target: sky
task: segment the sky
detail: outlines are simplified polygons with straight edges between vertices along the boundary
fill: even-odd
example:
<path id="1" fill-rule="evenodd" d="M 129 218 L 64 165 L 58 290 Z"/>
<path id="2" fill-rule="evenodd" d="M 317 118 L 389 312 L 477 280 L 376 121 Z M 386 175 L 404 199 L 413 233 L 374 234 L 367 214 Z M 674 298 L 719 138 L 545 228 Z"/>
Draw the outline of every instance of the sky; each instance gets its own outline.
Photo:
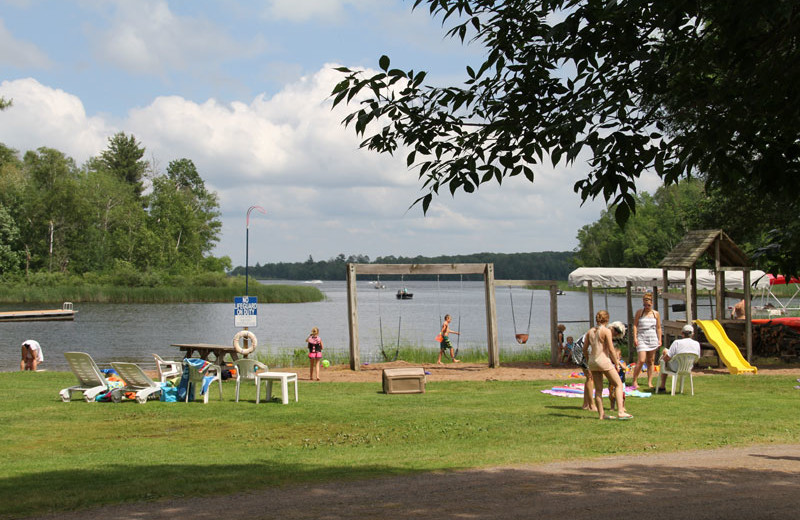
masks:
<path id="1" fill-rule="evenodd" d="M 432 19 L 426 9 L 412 10 L 412 0 L 0 0 L 0 96 L 13 99 L 13 106 L 0 114 L 0 142 L 23 153 L 43 146 L 58 149 L 82 164 L 108 147 L 108 139 L 119 131 L 136 136 L 159 173 L 176 159 L 191 158 L 209 189 L 218 193 L 223 226 L 214 256 L 229 256 L 234 266 L 259 263 L 325 260 L 339 255 L 400 256 L 566 251 L 576 249 L 578 229 L 597 220 L 605 204 L 600 200 L 582 203 L 572 186 L 589 171 L 583 161 L 567 167 L 538 167 L 534 183 L 510 178 L 501 185 L 486 184 L 473 194 L 441 192 L 425 214 L 411 203 L 424 193 L 416 171 L 407 169 L 403 151 L 388 157 L 359 148 L 360 138 L 340 124 L 348 109 L 332 108 L 330 92 L 343 77 L 333 67 L 376 69 L 380 55 L 390 55 L 393 67 L 428 71 L 427 84 L 462 84 L 467 66 L 481 63 L 484 50 L 445 37 L 440 19 Z M 246 252 L 246 213 L 251 206 L 261 206 L 267 213 L 251 212 L 249 228 L 249 248 Z M 653 192 L 658 184 L 645 181 L 639 188 Z"/>

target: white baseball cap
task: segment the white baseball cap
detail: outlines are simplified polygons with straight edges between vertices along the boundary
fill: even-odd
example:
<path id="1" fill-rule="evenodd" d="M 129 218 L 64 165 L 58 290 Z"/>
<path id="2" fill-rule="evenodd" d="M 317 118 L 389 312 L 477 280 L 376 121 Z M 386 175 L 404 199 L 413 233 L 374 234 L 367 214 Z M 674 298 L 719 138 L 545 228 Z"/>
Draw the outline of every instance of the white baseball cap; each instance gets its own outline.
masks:
<path id="1" fill-rule="evenodd" d="M 689 333 L 693 334 L 694 333 L 694 329 L 692 325 L 691 324 L 687 324 L 683 326 L 682 331 L 684 333 Z"/>

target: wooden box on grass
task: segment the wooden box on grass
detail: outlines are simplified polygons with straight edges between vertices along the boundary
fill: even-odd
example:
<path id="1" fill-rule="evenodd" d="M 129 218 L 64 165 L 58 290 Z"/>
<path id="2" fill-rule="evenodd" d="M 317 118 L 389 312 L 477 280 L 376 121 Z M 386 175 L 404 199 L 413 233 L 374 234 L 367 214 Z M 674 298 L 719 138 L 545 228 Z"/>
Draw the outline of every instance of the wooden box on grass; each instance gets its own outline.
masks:
<path id="1" fill-rule="evenodd" d="M 398 394 L 421 393 L 425 393 L 425 373 L 423 368 L 407 368 L 383 369 L 383 391 L 387 394 Z"/>

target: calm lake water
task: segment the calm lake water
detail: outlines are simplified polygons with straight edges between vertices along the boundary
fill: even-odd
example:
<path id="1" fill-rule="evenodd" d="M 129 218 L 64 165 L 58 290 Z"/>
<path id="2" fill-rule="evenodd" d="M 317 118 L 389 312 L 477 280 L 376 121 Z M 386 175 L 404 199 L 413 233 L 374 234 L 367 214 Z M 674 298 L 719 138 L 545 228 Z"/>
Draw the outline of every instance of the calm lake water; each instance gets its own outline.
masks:
<path id="1" fill-rule="evenodd" d="M 132 361 L 152 369 L 154 352 L 168 359 L 179 359 L 182 353 L 171 343 L 208 343 L 229 345 L 238 329 L 233 324 L 233 306 L 232 302 L 212 304 L 76 304 L 77 316 L 74 322 L 34 322 L 0 323 L 0 371 L 19 370 L 20 344 L 27 339 L 35 339 L 42 345 L 45 359 L 43 367 L 49 370 L 69 370 L 62 353 L 70 351 L 88 352 L 100 366 L 113 361 Z M 381 361 L 381 343 L 387 352 L 393 352 L 399 336 L 401 344 L 430 348 L 434 360 L 439 346 L 435 341 L 443 315 L 448 313 L 453 316 L 452 328 L 463 333 L 453 337 L 454 346 L 459 341 L 461 348 L 486 348 L 486 328 L 483 282 L 429 281 L 384 282 L 387 289 L 377 290 L 366 280 L 357 282 L 358 311 L 362 362 Z M 346 283 L 327 281 L 317 286 L 326 294 L 326 301 L 303 304 L 259 304 L 258 326 L 251 329 L 258 337 L 258 352 L 276 353 L 305 347 L 304 341 L 313 326 L 318 326 L 327 351 L 335 351 L 346 357 L 349 350 Z M 523 349 L 549 348 L 549 293 L 543 290 L 531 291 L 521 288 L 500 287 L 496 293 L 498 327 L 501 353 Z M 567 325 L 567 335 L 579 336 L 588 328 L 588 298 L 586 292 L 568 292 L 558 297 L 559 321 Z M 607 307 L 613 319 L 625 320 L 625 297 L 594 291 L 595 311 Z M 414 294 L 413 299 L 400 301 L 395 298 L 396 289 L 404 285 Z M 515 343 L 515 333 L 528 333 L 532 336 L 524 347 Z M 47 307 L 3 304 L 0 311 Z M 710 310 L 701 307 L 701 317 L 710 317 Z M 682 313 L 672 313 L 673 318 L 682 317 Z M 264 282 L 291 284 L 298 282 Z"/>

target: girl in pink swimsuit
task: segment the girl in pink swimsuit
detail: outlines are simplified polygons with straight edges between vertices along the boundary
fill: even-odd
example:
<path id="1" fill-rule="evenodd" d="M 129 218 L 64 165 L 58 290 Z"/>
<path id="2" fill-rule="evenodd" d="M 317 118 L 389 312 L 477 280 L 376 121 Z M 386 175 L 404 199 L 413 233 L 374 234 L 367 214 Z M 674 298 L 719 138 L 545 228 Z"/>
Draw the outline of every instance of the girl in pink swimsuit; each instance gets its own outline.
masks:
<path id="1" fill-rule="evenodd" d="M 323 343 L 319 335 L 319 331 L 317 327 L 313 327 L 310 334 L 307 339 L 307 343 L 309 352 L 308 356 L 310 361 L 310 375 L 309 379 L 312 380 L 320 381 L 319 373 L 320 371 L 320 365 L 322 358 Z"/>

